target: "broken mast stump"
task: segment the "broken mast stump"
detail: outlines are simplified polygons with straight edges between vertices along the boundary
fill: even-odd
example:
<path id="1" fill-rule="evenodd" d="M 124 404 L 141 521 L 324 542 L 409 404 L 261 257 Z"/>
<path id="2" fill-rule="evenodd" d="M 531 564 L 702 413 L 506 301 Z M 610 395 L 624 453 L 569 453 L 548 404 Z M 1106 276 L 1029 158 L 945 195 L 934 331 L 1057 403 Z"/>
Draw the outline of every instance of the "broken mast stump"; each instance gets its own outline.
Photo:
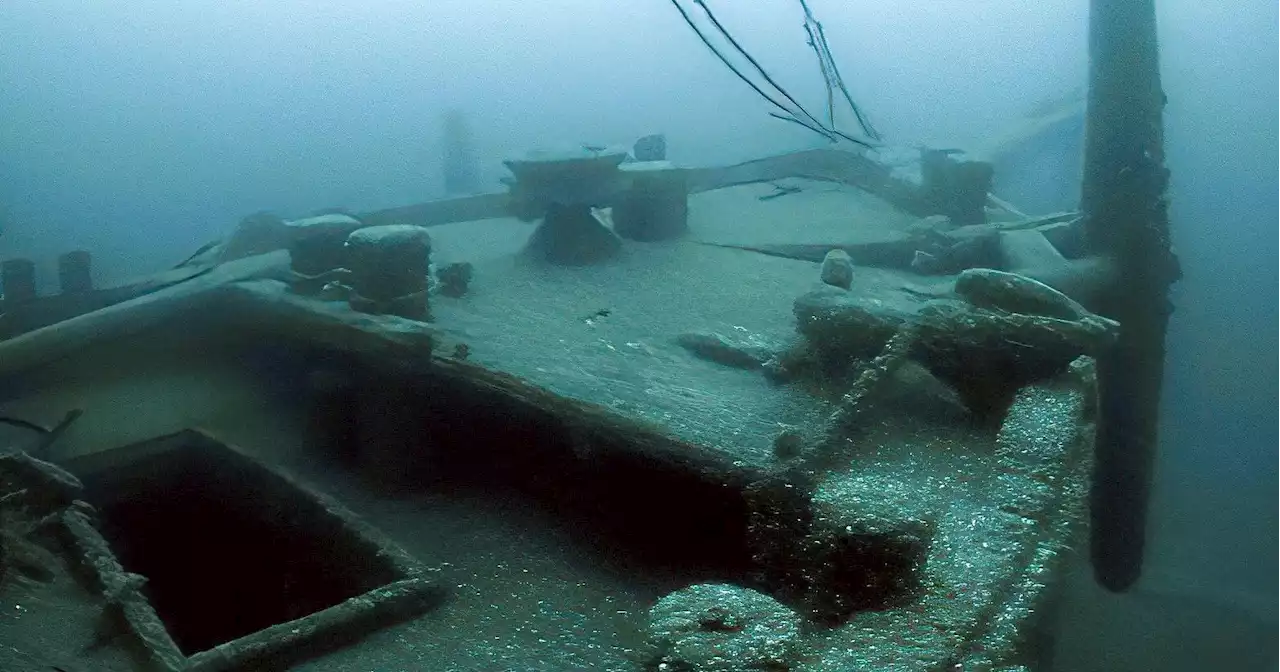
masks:
<path id="1" fill-rule="evenodd" d="M 1091 559 L 1096 580 L 1110 591 L 1128 590 L 1140 577 L 1144 553 L 1147 511 L 1158 439 L 1159 409 L 1168 319 L 1172 311 L 1168 290 L 1180 276 L 1178 261 L 1172 250 L 1165 193 L 1169 176 L 1164 164 L 1162 111 L 1165 101 L 1160 79 L 1154 0 L 1092 0 L 1090 7 L 1090 64 L 1085 143 L 1085 163 L 1081 198 L 1088 252 L 1111 260 L 1115 272 L 1097 294 L 1095 311 L 1121 323 L 1118 341 L 1098 357 L 1099 414 L 1096 431 L 1096 455 L 1091 494 Z"/>

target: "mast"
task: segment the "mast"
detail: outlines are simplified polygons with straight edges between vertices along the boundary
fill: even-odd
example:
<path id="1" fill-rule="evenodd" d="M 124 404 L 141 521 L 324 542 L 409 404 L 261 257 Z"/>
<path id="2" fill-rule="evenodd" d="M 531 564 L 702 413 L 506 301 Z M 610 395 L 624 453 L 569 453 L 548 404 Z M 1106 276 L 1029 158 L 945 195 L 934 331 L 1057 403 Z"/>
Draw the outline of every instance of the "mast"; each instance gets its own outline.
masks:
<path id="1" fill-rule="evenodd" d="M 1091 0 L 1089 34 L 1090 68 L 1081 208 L 1085 216 L 1085 230 L 1091 254 L 1109 259 L 1114 270 L 1097 296 L 1096 311 L 1121 323 L 1119 342 L 1098 360 L 1099 412 L 1096 433 L 1096 460 L 1091 499 L 1091 558 L 1096 580 L 1110 591 L 1124 591 L 1140 577 L 1144 551 L 1148 502 L 1158 438 L 1158 421 L 1167 325 L 1172 309 L 1168 290 L 1181 274 L 1171 247 L 1166 195 L 1169 174 L 1164 163 L 1162 111 L 1166 100 L 1161 88 L 1154 0 Z"/>

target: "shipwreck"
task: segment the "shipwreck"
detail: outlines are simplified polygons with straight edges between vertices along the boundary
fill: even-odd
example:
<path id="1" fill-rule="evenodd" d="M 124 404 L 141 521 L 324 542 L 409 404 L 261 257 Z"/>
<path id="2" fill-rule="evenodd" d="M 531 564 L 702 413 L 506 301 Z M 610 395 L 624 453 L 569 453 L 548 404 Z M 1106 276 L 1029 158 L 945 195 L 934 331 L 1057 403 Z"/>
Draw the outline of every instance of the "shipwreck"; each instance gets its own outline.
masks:
<path id="1" fill-rule="evenodd" d="M 5 260 L 0 328 L 0 404 L 7 446 L 0 463 L 0 669 L 27 670 L 517 669 L 524 670 L 1017 670 L 1038 668 L 1052 652 L 1054 594 L 1064 560 L 1087 541 L 1092 496 L 1095 569 L 1117 590 L 1136 575 L 1141 546 L 1115 540 L 1141 527 L 1142 506 L 1097 506 L 1143 496 L 1144 452 L 1098 445 L 1114 433 L 1118 389 L 1146 384 L 1160 361 L 1137 342 L 1162 330 L 1129 328 L 1135 303 L 1116 302 L 1115 282 L 1138 277 L 1152 293 L 1166 290 L 1171 274 L 1134 275 L 1135 246 L 1098 233 L 1099 213 L 1161 193 L 1161 166 L 1143 163 L 1144 192 L 1086 178 L 1085 211 L 1029 215 L 991 195 L 992 164 L 949 150 L 920 150 L 894 163 L 865 148 L 809 150 L 725 167 L 688 168 L 666 161 L 664 139 L 653 135 L 629 147 L 589 146 L 512 158 L 506 189 L 374 212 L 325 212 L 289 219 L 258 212 L 172 270 L 120 287 L 94 288 L 87 252 L 60 258 L 60 294 L 38 297 L 30 260 Z M 1092 95 L 1132 93 L 1103 42 L 1096 44 Z M 1128 474 L 1131 491 L 1098 489 L 1098 474 Z M 1086 166 L 1125 160 L 1110 145 L 1086 155 Z M 1105 10 L 1094 21 L 1143 22 L 1145 15 Z M 1127 356 L 1143 353 L 1135 381 L 1121 381 Z M 1148 96 L 1138 117 L 1159 114 Z"/>
<path id="2" fill-rule="evenodd" d="M 91 305 L 95 290 L 81 286 L 12 310 L 32 328 L 0 342 L 7 414 L 53 425 L 69 410 L 84 411 L 50 440 L 8 458 L 7 506 L 22 537 L 13 546 L 61 549 L 67 575 L 8 589 L 68 592 L 81 602 L 86 637 L 101 637 L 99 618 L 115 619 L 120 634 L 83 654 L 102 670 L 127 659 L 166 669 L 260 669 L 270 661 L 309 660 L 308 669 L 344 669 L 344 650 L 391 668 L 417 665 L 393 647 L 363 647 L 354 637 L 375 627 L 433 636 L 420 619 L 447 619 L 457 578 L 378 531 L 377 514 L 352 515 L 327 488 L 357 487 L 373 493 L 491 489 L 571 522 L 612 559 L 684 584 L 634 618 L 640 642 L 601 655 L 645 667 L 680 663 L 714 670 L 716 657 L 804 669 L 804 665 L 931 667 L 1020 660 L 1061 551 L 1077 542 L 1092 451 L 1093 354 L 1115 338 L 1115 325 L 1043 283 L 989 266 L 1023 267 L 1009 241 L 1061 227 L 1066 215 L 959 226 L 928 212 L 927 190 L 846 152 L 806 152 L 719 169 L 682 170 L 662 161 L 623 161 L 627 152 L 587 151 L 514 160 L 510 191 L 383 212 L 321 215 L 289 221 L 258 214 L 172 272 L 131 287 L 101 290 L 104 303 L 132 290 L 139 295 L 66 318 L 66 302 Z M 918 268 L 925 246 L 985 239 L 972 253 L 996 255 L 956 274 Z M 350 473 L 359 485 L 338 486 L 325 473 Z M 801 232 L 778 225 L 804 219 Z"/>

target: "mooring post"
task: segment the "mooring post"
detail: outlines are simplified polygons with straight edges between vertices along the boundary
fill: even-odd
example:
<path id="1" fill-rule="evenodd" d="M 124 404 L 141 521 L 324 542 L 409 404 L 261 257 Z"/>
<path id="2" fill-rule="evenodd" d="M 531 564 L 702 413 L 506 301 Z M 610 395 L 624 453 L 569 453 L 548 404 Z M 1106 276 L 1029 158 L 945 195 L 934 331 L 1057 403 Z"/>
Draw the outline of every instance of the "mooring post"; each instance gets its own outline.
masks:
<path id="1" fill-rule="evenodd" d="M 0 264 L 0 291 L 6 303 L 12 302 L 14 303 L 34 299 L 37 295 L 35 273 L 35 263 L 28 259 L 9 259 Z"/>
<path id="2" fill-rule="evenodd" d="M 84 251 L 72 251 L 59 256 L 58 263 L 59 284 L 61 293 L 65 294 L 86 293 L 93 290 L 90 252 Z"/>
<path id="3" fill-rule="evenodd" d="M 1096 580 L 1110 591 L 1125 591 L 1139 579 L 1143 560 L 1148 502 L 1158 438 L 1158 416 L 1164 362 L 1166 328 L 1172 308 L 1168 295 L 1170 287 L 1180 276 L 1178 261 L 1172 251 L 1165 193 L 1169 176 L 1164 164 L 1162 114 L 1165 98 L 1161 88 L 1154 0 L 1091 0 L 1089 37 L 1090 67 L 1081 209 L 1090 253 L 1112 259 L 1115 271 L 1098 296 L 1095 311 L 1122 324 L 1117 344 L 1098 358 L 1099 415 L 1096 432 L 1096 461 L 1091 493 L 1091 558 Z"/>
<path id="4" fill-rule="evenodd" d="M 630 186 L 612 205 L 613 230 L 621 237 L 637 241 L 650 242 L 676 238 L 688 231 L 688 188 L 684 170 L 677 168 L 667 161 L 638 161 L 622 164 L 621 171 L 630 178 Z"/>
<path id="5" fill-rule="evenodd" d="M 430 317 L 428 282 L 431 248 L 431 238 L 426 228 L 412 225 L 385 225 L 358 229 L 346 238 L 346 262 L 351 271 L 351 294 L 349 304 L 353 310 L 375 314 L 388 313 L 414 320 L 427 321 Z"/>

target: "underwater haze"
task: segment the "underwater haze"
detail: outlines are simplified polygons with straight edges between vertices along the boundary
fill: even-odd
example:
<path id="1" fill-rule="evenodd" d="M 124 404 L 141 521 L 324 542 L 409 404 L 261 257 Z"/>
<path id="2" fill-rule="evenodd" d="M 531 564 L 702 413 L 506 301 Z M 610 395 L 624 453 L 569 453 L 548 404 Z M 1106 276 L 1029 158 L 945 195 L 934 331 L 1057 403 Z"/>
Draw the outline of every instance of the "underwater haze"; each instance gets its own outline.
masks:
<path id="1" fill-rule="evenodd" d="M 0 256 L 37 259 L 47 287 L 56 255 L 75 248 L 92 251 L 98 282 L 105 284 L 169 268 L 255 210 L 291 217 L 334 206 L 360 211 L 429 201 L 445 195 L 440 129 L 453 110 L 462 112 L 473 135 L 481 191 L 501 189 L 502 160 L 538 147 L 627 144 L 649 133 L 665 133 L 673 162 L 712 166 L 825 143 L 814 134 L 769 117 L 770 106 L 717 62 L 668 2 L 395 0 L 160 1 L 6 0 L 0 14 Z M 1277 3 L 1267 0 L 1223 2 L 1159 1 L 1173 232 L 1186 277 L 1176 286 L 1146 576 L 1132 595 L 1109 596 L 1092 587 L 1086 567 L 1074 576 L 1057 657 L 1059 671 L 1276 669 L 1277 623 L 1277 297 L 1270 288 L 1277 279 Z M 811 0 L 849 87 L 888 142 L 960 148 L 982 143 L 1044 100 L 1068 94 L 1086 83 L 1088 2 L 1084 0 L 893 0 L 878 3 Z M 795 0 L 708 2 L 749 51 L 813 110 L 821 107 L 824 91 Z"/>
<path id="2" fill-rule="evenodd" d="M 501 159 L 541 146 L 629 143 L 644 134 L 666 132 L 674 161 L 697 164 L 726 163 L 823 141 L 766 115 L 772 109 L 722 67 L 689 30 L 669 3 L 523 2 L 296 0 L 272 2 L 4 2 L 0 12 L 7 36 L 0 48 L 0 81 L 8 93 L 1 102 L 0 174 L 7 225 L 2 239 L 9 253 L 51 258 L 71 245 L 92 249 L 105 280 L 174 264 L 252 211 L 266 209 L 288 216 L 332 206 L 363 210 L 418 202 L 442 195 L 438 130 L 448 109 L 463 109 L 469 117 L 486 186 L 500 189 Z M 1035 7 L 1025 3 L 924 4 L 904 16 L 905 6 L 851 9 L 827 1 L 815 5 L 855 95 L 870 102 L 879 130 L 899 142 L 955 143 L 979 136 L 1037 102 L 1074 86 L 1084 70 L 1084 4 Z M 725 3 L 717 11 L 752 52 L 814 108 L 821 85 L 796 2 Z"/>

